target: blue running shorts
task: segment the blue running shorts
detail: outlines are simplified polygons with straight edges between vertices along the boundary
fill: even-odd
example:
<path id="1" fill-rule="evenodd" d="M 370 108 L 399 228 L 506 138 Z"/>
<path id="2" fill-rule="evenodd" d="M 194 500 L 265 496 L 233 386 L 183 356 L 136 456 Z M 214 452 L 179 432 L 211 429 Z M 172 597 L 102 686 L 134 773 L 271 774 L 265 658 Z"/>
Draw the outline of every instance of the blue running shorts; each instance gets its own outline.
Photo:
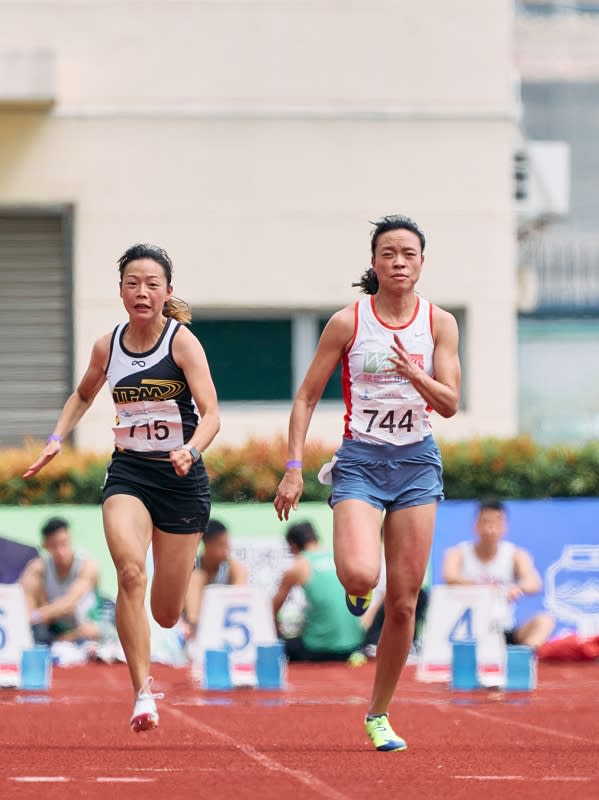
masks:
<path id="1" fill-rule="evenodd" d="M 439 502 L 444 499 L 443 490 L 441 454 L 433 438 L 430 434 L 419 442 L 407 445 L 375 444 L 345 439 L 336 454 L 337 460 L 332 469 L 332 493 L 329 503 L 333 507 L 340 501 L 351 499 L 361 500 L 380 510 L 393 511 L 415 506 Z"/>

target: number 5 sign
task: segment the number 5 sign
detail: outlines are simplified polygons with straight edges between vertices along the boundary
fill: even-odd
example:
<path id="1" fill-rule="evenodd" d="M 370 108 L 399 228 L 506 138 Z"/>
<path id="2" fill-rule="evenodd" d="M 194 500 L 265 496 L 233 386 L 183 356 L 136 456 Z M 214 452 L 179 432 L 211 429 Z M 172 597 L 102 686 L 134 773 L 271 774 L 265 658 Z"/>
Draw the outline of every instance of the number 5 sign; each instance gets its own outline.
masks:
<path id="1" fill-rule="evenodd" d="M 0 687 L 18 686 L 20 682 L 20 664 L 22 650 L 32 647 L 32 637 L 26 609 L 24 594 L 22 588 L 19 584 L 0 584 Z"/>
<path id="2" fill-rule="evenodd" d="M 477 644 L 477 664 L 480 684 L 488 686 L 503 685 L 505 668 L 506 644 L 500 621 L 505 615 L 505 599 L 491 586 L 454 586 L 436 585 L 432 590 L 416 677 L 420 681 L 445 682 L 450 681 L 452 661 L 452 642 L 467 639 L 475 639 Z"/>
<path id="3" fill-rule="evenodd" d="M 277 641 L 271 606 L 265 592 L 255 587 L 210 585 L 204 591 L 200 616 L 196 638 L 191 647 L 194 676 L 201 678 L 205 651 L 214 649 L 219 650 L 227 650 L 230 658 L 232 682 L 234 686 L 255 685 L 256 645 L 271 644 Z"/>

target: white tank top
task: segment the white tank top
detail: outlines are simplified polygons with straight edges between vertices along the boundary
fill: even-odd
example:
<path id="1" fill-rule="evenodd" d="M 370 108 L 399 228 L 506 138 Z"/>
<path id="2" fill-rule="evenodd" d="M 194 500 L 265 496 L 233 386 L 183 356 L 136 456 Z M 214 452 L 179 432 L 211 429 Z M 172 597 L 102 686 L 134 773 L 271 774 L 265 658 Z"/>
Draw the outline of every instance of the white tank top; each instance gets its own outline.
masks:
<path id="1" fill-rule="evenodd" d="M 503 589 L 516 582 L 516 577 L 514 564 L 515 546 L 512 542 L 499 541 L 496 557 L 489 561 L 480 561 L 474 548 L 474 543 L 469 541 L 460 542 L 458 547 L 462 554 L 462 577 L 483 585 L 495 585 Z M 501 621 L 505 630 L 511 629 L 514 625 L 514 603 L 508 603 Z"/>
<path id="2" fill-rule="evenodd" d="M 511 542 L 499 541 L 496 557 L 490 561 L 480 561 L 476 553 L 473 542 L 465 541 L 458 545 L 463 557 L 462 570 L 462 577 L 480 584 L 493 584 L 505 586 L 515 583 L 516 579 L 514 565 L 515 545 Z"/>
<path id="3" fill-rule="evenodd" d="M 346 408 L 344 437 L 354 440 L 379 444 L 405 445 L 420 441 L 432 432 L 429 417 L 432 409 L 407 379 L 388 369 L 393 367 L 389 360 L 394 355 L 391 347 L 396 333 L 414 362 L 429 375 L 433 377 L 433 361 L 434 343 L 432 329 L 432 303 L 417 295 L 416 307 L 411 320 L 404 326 L 392 327 L 378 317 L 375 308 L 375 296 L 366 296 L 355 304 L 354 336 L 350 348 L 343 358 L 342 369 L 343 394 Z"/>
<path id="4" fill-rule="evenodd" d="M 60 599 L 66 595 L 74 582 L 78 577 L 86 558 L 84 554 L 76 552 L 69 572 L 63 580 L 59 577 L 53 560 L 47 553 L 42 556 L 44 567 L 44 587 L 47 600 L 50 603 Z M 64 616 L 56 621 L 69 628 L 75 628 L 87 618 L 90 611 L 95 607 L 97 601 L 96 590 L 90 590 L 79 600 L 73 613 Z"/>

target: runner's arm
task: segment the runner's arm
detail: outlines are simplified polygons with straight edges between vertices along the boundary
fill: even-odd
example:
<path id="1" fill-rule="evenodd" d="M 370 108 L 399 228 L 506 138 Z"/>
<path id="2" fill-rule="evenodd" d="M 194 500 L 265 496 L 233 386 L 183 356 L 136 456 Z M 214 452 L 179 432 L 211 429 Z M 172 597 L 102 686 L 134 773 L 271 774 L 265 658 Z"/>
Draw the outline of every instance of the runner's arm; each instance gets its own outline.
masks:
<path id="1" fill-rule="evenodd" d="M 106 380 L 105 370 L 107 366 L 110 346 L 111 334 L 107 334 L 94 343 L 89 365 L 81 381 L 76 389 L 67 400 L 60 415 L 52 435 L 59 437 L 59 440 L 49 441 L 36 461 L 23 474 L 23 478 L 28 478 L 35 474 L 57 455 L 61 447 L 61 442 L 70 434 L 84 414 L 92 404 L 96 396 Z"/>
<path id="2" fill-rule="evenodd" d="M 348 306 L 332 316 L 322 334 L 315 354 L 295 398 L 290 415 L 288 442 L 288 461 L 302 462 L 307 432 L 315 407 L 320 399 L 328 381 L 342 358 L 346 348 L 353 335 L 354 325 L 354 306 Z M 277 490 L 274 504 L 279 519 L 288 519 L 291 508 L 297 508 L 303 488 L 303 481 L 300 467 L 288 468 Z"/>
<path id="3" fill-rule="evenodd" d="M 453 416 L 459 409 L 461 373 L 458 351 L 458 328 L 455 318 L 447 312 L 433 305 L 434 352 L 433 357 L 434 378 L 427 374 L 413 362 L 397 335 L 394 336 L 394 357 L 390 360 L 394 365 L 393 370 L 409 380 L 417 391 L 434 411 L 447 418 Z"/>

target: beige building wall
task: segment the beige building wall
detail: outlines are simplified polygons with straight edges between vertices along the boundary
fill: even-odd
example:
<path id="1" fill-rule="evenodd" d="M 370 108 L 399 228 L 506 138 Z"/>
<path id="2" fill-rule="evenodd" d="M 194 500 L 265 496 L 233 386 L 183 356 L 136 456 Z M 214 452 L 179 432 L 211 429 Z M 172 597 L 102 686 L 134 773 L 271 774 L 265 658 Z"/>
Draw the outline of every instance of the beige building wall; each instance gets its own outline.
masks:
<path id="1" fill-rule="evenodd" d="M 0 79 L 0 205 L 74 204 L 75 377 L 83 375 L 94 340 L 122 318 L 115 261 L 126 247 L 139 240 L 164 245 L 175 262 L 174 288 L 201 316 L 213 309 L 263 309 L 334 310 L 358 297 L 350 285 L 368 264 L 370 221 L 385 213 L 405 212 L 418 221 L 429 239 L 421 291 L 438 305 L 466 309 L 466 409 L 451 421 L 437 420 L 435 428 L 444 439 L 515 432 L 515 268 L 511 165 L 517 111 L 511 81 L 512 2 L 508 0 L 413 1 L 407 0 L 223 0 L 154 2 L 75 0 L 0 0 L 0 63 L 12 64 L 24 88 L 11 97 L 11 82 Z M 235 406 L 223 403 L 220 442 L 242 441 L 248 436 L 284 432 L 291 403 Z M 77 440 L 81 446 L 107 450 L 113 409 L 105 389 L 79 426 Z M 341 434 L 341 405 L 330 401 L 316 411 L 311 436 L 335 443 Z"/>

